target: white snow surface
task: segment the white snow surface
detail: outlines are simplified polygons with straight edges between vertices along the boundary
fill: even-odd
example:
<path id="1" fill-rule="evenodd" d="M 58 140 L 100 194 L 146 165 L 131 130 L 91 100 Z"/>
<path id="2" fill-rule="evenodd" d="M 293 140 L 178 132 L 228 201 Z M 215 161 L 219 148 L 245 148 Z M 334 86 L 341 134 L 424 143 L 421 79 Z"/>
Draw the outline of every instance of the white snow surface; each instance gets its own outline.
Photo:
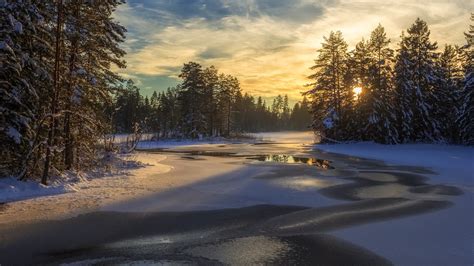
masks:
<path id="1" fill-rule="evenodd" d="M 20 144 L 21 140 L 21 135 L 16 129 L 12 127 L 8 127 L 8 129 L 6 133 L 7 135 L 8 136 L 16 142 L 14 143 Z"/>
<path id="2" fill-rule="evenodd" d="M 7 178 L 0 178 L 0 202 L 9 202 L 14 201 L 23 200 L 36 197 L 43 196 L 55 195 L 70 192 L 75 190 L 68 184 L 55 184 L 50 186 L 46 186 L 41 184 L 36 181 L 20 181 L 12 177 Z"/>
<path id="3" fill-rule="evenodd" d="M 109 165 L 103 169 L 92 169 L 87 172 L 66 172 L 59 176 L 54 176 L 50 178 L 48 185 L 39 184 L 39 179 L 21 181 L 14 177 L 10 177 L 0 178 L 0 203 L 4 203 L 32 199 L 39 197 L 51 196 L 61 194 L 72 192 L 76 192 L 94 179 L 98 179 L 106 177 L 118 177 L 125 175 L 129 171 L 141 167 L 141 163 L 129 158 L 129 155 L 115 154 L 106 158 Z"/>
<path id="4" fill-rule="evenodd" d="M 429 182 L 435 184 L 443 183 L 456 186 L 464 190 L 464 195 L 449 199 L 454 203 L 452 207 L 426 214 L 406 217 L 382 222 L 368 224 L 337 230 L 331 234 L 353 243 L 364 247 L 388 259 L 396 265 L 474 265 L 473 245 L 474 241 L 474 216 L 472 212 L 474 208 L 474 174 L 473 147 L 433 144 L 417 144 L 385 145 L 363 142 L 348 144 L 319 144 L 314 147 L 323 151 L 385 161 L 387 164 L 421 166 L 432 170 L 437 173 L 429 176 Z"/>
<path id="5" fill-rule="evenodd" d="M 418 166 L 428 168 L 437 173 L 429 177 L 434 181 L 463 186 L 474 186 L 474 147 L 437 144 L 412 144 L 384 145 L 371 142 L 359 142 L 361 143 L 337 144 L 316 144 L 315 148 L 324 151 L 384 161 L 388 164 Z"/>

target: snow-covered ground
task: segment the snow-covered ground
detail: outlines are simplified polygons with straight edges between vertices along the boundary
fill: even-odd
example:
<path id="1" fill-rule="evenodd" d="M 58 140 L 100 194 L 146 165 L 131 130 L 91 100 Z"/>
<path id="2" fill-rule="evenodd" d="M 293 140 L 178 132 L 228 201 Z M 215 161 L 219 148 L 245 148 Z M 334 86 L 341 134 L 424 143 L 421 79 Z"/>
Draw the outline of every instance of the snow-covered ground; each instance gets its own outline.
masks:
<path id="1" fill-rule="evenodd" d="M 97 172 L 91 171 L 80 175 L 76 174 L 70 176 L 66 176 L 64 180 L 51 182 L 50 186 L 44 186 L 32 181 L 25 182 L 16 180 L 12 178 L 0 178 L 0 203 L 7 202 L 7 208 L 2 209 L 0 204 L 0 225 L 11 225 L 38 220 L 75 216 L 80 213 L 97 210 L 100 206 L 113 202 L 135 198 L 155 191 L 154 189 L 167 186 L 153 177 L 171 171 L 171 166 L 159 163 L 167 158 L 166 156 L 155 154 L 138 154 L 122 155 L 122 160 L 115 161 L 109 169 L 103 170 Z"/>
<path id="2" fill-rule="evenodd" d="M 383 145 L 370 142 L 361 142 L 363 143 L 341 144 L 321 144 L 315 145 L 315 148 L 324 151 L 384 161 L 388 164 L 399 165 L 421 166 L 433 170 L 436 174 L 430 176 L 433 181 L 471 187 L 474 185 L 474 147 L 436 144 L 412 144 L 390 145 Z"/>
<path id="3" fill-rule="evenodd" d="M 39 197 L 43 197 L 67 193 L 76 192 L 78 187 L 94 179 L 106 177 L 121 176 L 136 168 L 145 167 L 142 163 L 135 160 L 132 154 L 111 154 L 110 156 L 104 157 L 100 163 L 105 165 L 83 172 L 77 172 L 67 171 L 58 176 L 50 177 L 49 184 L 45 185 L 39 183 L 39 178 L 34 180 L 28 179 L 24 181 L 20 181 L 16 178 L 12 177 L 0 178 L 0 203 L 4 203 L 29 199 Z"/>
<path id="4" fill-rule="evenodd" d="M 18 181 L 16 178 L 10 177 L 6 178 L 0 178 L 0 202 L 9 202 L 14 201 L 23 200 L 36 197 L 54 195 L 61 194 L 75 191 L 71 185 L 64 183 L 58 183 L 48 186 L 43 185 L 35 181 Z"/>
<path id="5" fill-rule="evenodd" d="M 115 134 L 114 135 L 110 135 L 106 136 L 109 138 L 113 138 L 113 143 L 118 144 L 130 142 L 134 137 L 134 135 L 132 134 Z M 146 133 L 148 134 L 144 134 L 140 135 L 140 140 L 143 141 L 148 141 L 152 139 L 155 135 L 156 134 Z"/>
<path id="6" fill-rule="evenodd" d="M 429 182 L 435 184 L 447 184 L 456 186 L 464 190 L 464 195 L 449 199 L 455 204 L 451 207 L 441 211 L 382 222 L 363 225 L 335 231 L 334 235 L 361 246 L 387 258 L 396 265 L 474 265 L 473 245 L 474 241 L 474 147 L 433 144 L 382 145 L 373 143 L 354 143 L 350 144 L 329 144 L 315 145 L 316 149 L 328 152 L 380 160 L 388 164 L 401 165 L 421 166 L 430 169 L 436 173 L 429 176 Z"/>

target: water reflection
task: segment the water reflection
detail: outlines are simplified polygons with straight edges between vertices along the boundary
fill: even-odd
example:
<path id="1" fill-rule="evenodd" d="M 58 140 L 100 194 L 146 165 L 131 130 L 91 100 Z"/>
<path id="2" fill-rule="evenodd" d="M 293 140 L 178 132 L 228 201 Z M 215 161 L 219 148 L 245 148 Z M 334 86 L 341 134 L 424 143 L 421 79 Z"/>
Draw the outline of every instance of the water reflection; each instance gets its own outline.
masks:
<path id="1" fill-rule="evenodd" d="M 289 164 L 304 164 L 324 169 L 333 169 L 335 168 L 330 165 L 331 162 L 327 160 L 320 159 L 312 157 L 312 158 L 294 156 L 292 155 L 277 154 L 274 154 L 270 155 L 262 155 L 251 158 L 249 159 L 255 159 L 259 161 L 266 162 L 273 162 Z"/>

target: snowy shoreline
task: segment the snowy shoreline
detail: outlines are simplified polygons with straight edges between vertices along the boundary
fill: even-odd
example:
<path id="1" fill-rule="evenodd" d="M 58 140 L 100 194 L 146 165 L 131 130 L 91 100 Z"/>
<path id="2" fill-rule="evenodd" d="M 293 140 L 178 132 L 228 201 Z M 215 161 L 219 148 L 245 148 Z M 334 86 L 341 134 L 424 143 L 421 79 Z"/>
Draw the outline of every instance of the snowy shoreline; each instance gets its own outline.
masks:
<path id="1" fill-rule="evenodd" d="M 340 144 L 316 144 L 313 148 L 326 152 L 335 153 L 382 161 L 388 164 L 399 165 L 404 165 L 424 167 L 434 171 L 436 174 L 430 176 L 434 181 L 464 186 L 474 186 L 474 147 L 468 146 L 449 145 L 441 144 L 410 144 L 388 145 L 377 144 L 372 142 L 358 142 L 360 143 Z"/>

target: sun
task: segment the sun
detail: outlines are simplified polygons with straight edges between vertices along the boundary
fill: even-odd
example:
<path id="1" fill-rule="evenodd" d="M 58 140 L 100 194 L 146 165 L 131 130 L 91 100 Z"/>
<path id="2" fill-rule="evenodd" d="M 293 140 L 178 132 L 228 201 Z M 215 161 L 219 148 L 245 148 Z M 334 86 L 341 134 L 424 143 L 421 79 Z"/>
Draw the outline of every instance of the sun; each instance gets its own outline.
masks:
<path id="1" fill-rule="evenodd" d="M 353 91 L 356 97 L 358 97 L 362 92 L 362 87 L 355 87 L 354 86 Z"/>

